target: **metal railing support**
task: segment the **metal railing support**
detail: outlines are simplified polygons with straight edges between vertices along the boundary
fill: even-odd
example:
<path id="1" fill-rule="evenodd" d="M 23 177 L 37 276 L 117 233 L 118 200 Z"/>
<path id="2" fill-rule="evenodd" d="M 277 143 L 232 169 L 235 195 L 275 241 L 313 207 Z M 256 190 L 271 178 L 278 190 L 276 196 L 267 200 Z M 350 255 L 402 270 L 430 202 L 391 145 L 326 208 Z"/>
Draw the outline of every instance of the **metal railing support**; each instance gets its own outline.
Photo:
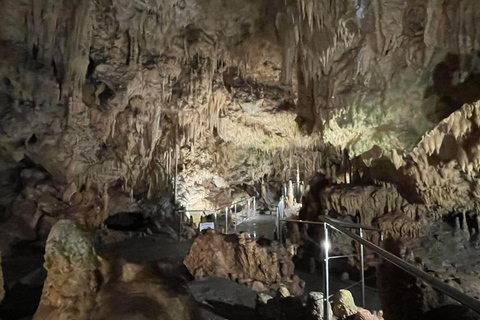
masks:
<path id="1" fill-rule="evenodd" d="M 256 199 L 257 198 L 253 197 L 253 216 L 256 216 Z"/>
<path id="2" fill-rule="evenodd" d="M 234 228 L 235 234 L 236 232 L 237 227 L 239 216 L 238 218 L 237 211 L 237 205 L 235 202 L 234 207 L 234 215 L 235 219 Z"/>
<path id="3" fill-rule="evenodd" d="M 225 210 L 225 232 L 227 235 L 228 231 L 228 207 L 226 207 Z"/>
<path id="4" fill-rule="evenodd" d="M 183 213 L 184 212 L 180 211 L 179 222 L 179 242 L 181 239 L 181 237 L 183 229 L 182 226 L 183 228 Z"/>
<path id="5" fill-rule="evenodd" d="M 278 241 L 282 244 L 283 244 L 283 240 L 282 231 L 281 211 L 279 207 L 277 207 L 277 212 L 278 230 Z"/>
<path id="6" fill-rule="evenodd" d="M 328 227 L 326 223 L 324 223 L 324 233 L 323 254 L 323 276 L 324 306 L 324 320 L 330 320 L 329 309 L 330 311 L 329 294 L 329 244 L 328 231 Z"/>
<path id="7" fill-rule="evenodd" d="M 360 249 L 361 277 L 361 289 L 362 307 L 365 308 L 366 308 L 365 297 L 365 279 L 364 260 L 364 248 L 363 244 L 360 244 Z M 363 230 L 361 227 L 359 230 L 360 237 L 363 238 Z"/>
<path id="8" fill-rule="evenodd" d="M 322 222 L 328 223 L 332 228 L 344 234 L 375 252 L 377 255 L 408 273 L 427 283 L 436 289 L 445 294 L 469 308 L 480 314 L 480 301 L 477 300 L 461 292 L 447 284 L 419 269 L 391 253 L 368 241 L 347 229 L 342 226 L 338 223 L 326 216 L 321 215 L 319 218 Z"/>

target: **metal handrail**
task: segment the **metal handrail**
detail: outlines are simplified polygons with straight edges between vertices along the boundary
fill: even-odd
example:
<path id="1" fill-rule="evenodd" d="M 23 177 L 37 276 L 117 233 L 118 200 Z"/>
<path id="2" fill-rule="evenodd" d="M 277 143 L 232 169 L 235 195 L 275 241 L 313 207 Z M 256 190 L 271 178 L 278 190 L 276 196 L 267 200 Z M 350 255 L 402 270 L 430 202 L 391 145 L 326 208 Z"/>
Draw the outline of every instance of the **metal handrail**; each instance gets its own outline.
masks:
<path id="1" fill-rule="evenodd" d="M 175 211 L 180 212 L 217 212 L 224 209 L 224 208 L 228 206 L 224 206 L 214 209 L 190 209 L 175 209 Z M 254 199 L 257 197 L 253 196 L 251 197 L 242 199 L 232 203 L 227 207 L 231 207 L 235 205 L 249 200 L 250 199 Z"/>
<path id="2" fill-rule="evenodd" d="M 253 200 L 253 214 L 256 215 L 256 196 L 251 197 L 242 199 L 232 203 L 228 206 L 222 207 L 215 209 L 206 209 L 202 210 L 194 209 L 190 210 L 186 209 L 176 209 L 174 210 L 180 214 L 179 231 L 178 236 L 180 241 L 183 228 L 183 213 L 190 212 L 212 212 L 215 216 L 215 229 L 217 226 L 217 212 L 221 210 L 225 209 L 225 233 L 228 233 L 228 212 L 229 208 L 234 207 L 235 213 L 236 215 L 237 211 L 237 204 L 244 203 L 244 202 L 248 203 L 248 212 L 250 210 L 250 201 Z M 247 211 L 247 219 L 248 217 L 248 213 Z M 235 225 L 235 231 L 236 229 L 236 223 Z M 237 217 L 234 218 L 237 219 Z"/>
<path id="3" fill-rule="evenodd" d="M 366 226 L 353 223 L 330 218 L 328 218 L 332 221 L 338 224 L 343 227 L 357 229 L 361 229 L 365 230 L 370 231 L 382 232 L 382 230 L 374 227 Z M 303 220 L 299 220 L 283 219 L 285 220 L 280 220 L 286 222 L 302 223 L 315 224 L 322 225 L 325 223 L 323 222 L 318 222 Z"/>
<path id="4" fill-rule="evenodd" d="M 422 280 L 441 292 L 447 295 L 458 302 L 480 314 L 480 301 L 477 300 L 457 290 L 434 277 L 415 267 L 398 257 L 374 244 L 371 242 L 366 240 L 340 225 L 337 221 L 326 216 L 322 215 L 318 217 L 324 224 L 325 229 L 329 226 L 342 233 L 348 236 L 362 245 L 367 247 L 377 254 L 379 256 L 400 268 L 406 272 Z M 328 232 L 324 235 L 327 242 L 328 240 Z M 325 319 L 328 319 L 328 311 L 325 314 Z M 328 260 L 328 251 L 326 250 L 325 254 Z M 328 298 L 325 304 L 327 307 L 328 300 Z"/>

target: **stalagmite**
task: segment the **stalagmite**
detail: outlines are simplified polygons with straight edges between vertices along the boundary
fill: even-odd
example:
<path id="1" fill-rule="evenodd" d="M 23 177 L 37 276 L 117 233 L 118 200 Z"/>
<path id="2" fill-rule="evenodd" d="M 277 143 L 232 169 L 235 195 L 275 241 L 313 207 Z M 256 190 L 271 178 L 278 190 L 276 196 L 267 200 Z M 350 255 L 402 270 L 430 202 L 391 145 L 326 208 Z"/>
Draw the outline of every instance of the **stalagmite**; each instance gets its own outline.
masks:
<path id="1" fill-rule="evenodd" d="M 292 180 L 289 180 L 288 184 L 287 197 L 287 205 L 289 206 L 293 206 L 295 200 L 294 197 L 294 191 L 293 184 Z"/>
<path id="2" fill-rule="evenodd" d="M 463 211 L 462 214 L 462 230 L 467 233 L 468 233 L 467 216 L 465 211 Z"/>
<path id="3" fill-rule="evenodd" d="M 458 216 L 456 217 L 455 218 L 455 228 L 460 229 L 461 229 L 460 220 Z"/>

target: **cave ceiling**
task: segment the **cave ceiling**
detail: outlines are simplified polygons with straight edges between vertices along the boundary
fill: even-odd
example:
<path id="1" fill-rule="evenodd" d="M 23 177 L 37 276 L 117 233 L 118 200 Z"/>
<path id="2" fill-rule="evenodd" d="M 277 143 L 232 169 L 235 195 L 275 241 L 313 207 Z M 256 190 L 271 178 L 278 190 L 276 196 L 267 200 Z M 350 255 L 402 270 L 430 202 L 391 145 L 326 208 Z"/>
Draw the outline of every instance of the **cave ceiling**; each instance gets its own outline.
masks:
<path id="1" fill-rule="evenodd" d="M 268 177 L 279 180 L 290 179 L 298 166 L 304 180 L 336 161 L 341 165 L 343 148 L 351 158 L 362 155 L 366 164 L 374 166 L 384 156 L 398 171 L 392 175 L 410 183 L 423 202 L 453 207 L 451 198 L 444 201 L 446 174 L 457 177 L 461 195 L 474 199 L 478 188 L 469 178 L 476 169 L 476 102 L 480 97 L 479 23 L 480 9 L 475 0 L 347 0 L 341 1 L 319 0 L 135 0 L 49 0 L 21 1 L 3 0 L 0 21 L 0 129 L 0 164 L 4 193 L 1 206 L 8 207 L 18 196 L 18 187 L 13 181 L 26 163 L 39 165 L 48 173 L 63 201 L 71 201 L 69 195 L 91 188 L 104 193 L 115 181 L 122 180 L 125 189 L 133 195 L 135 188 L 143 188 L 149 195 L 168 188 L 174 175 L 178 177 L 180 202 L 193 208 L 213 207 L 230 193 L 217 191 L 233 185 L 252 184 Z M 428 188 L 437 184 L 440 191 Z M 443 125 L 447 118 L 453 125 Z"/>

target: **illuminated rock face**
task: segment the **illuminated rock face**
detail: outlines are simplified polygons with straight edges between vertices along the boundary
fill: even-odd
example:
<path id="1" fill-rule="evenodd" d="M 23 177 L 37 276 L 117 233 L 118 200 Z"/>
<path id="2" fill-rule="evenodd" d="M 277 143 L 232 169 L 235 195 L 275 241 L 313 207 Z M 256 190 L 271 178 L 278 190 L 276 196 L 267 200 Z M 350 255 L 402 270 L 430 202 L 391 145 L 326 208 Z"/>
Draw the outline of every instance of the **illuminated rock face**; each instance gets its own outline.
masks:
<path id="1" fill-rule="evenodd" d="M 411 150 L 417 143 L 422 134 L 431 129 L 441 120 L 466 103 L 473 103 L 480 98 L 474 89 L 479 82 L 477 53 L 480 45 L 476 36 L 480 25 L 475 21 L 480 15 L 480 11 L 471 0 L 457 2 L 451 1 L 361 1 L 331 5 L 329 1 L 300 0 L 298 8 L 292 7 L 292 16 L 299 16 L 296 32 L 299 51 L 299 71 L 304 81 L 299 81 L 299 93 L 303 84 L 305 94 L 299 96 L 298 107 L 308 128 L 322 128 L 325 140 L 349 149 L 352 154 L 359 155 L 377 145 L 386 150 Z"/>
<path id="2" fill-rule="evenodd" d="M 0 21 L 0 130 L 0 215 L 0 249 L 7 250 L 12 244 L 25 240 L 44 239 L 55 222 L 66 217 L 91 226 L 99 226 L 108 216 L 120 212 L 145 211 L 146 200 L 162 193 L 171 198 L 175 179 L 178 203 L 191 209 L 211 209 L 227 205 L 241 193 L 254 194 L 260 182 L 276 181 L 278 189 L 284 181 L 294 180 L 297 168 L 306 181 L 320 171 L 329 184 L 352 181 L 363 186 L 356 189 L 328 187 L 318 193 L 308 216 L 312 219 L 323 209 L 342 211 L 382 227 L 398 236 L 417 238 L 425 227 L 453 210 L 466 212 L 466 220 L 473 219 L 479 211 L 478 148 L 480 61 L 479 57 L 480 9 L 475 0 L 395 0 L 391 1 L 265 0 L 202 1 L 160 0 L 144 1 L 104 0 L 53 1 L 40 0 L 33 3 L 5 0 Z"/>
<path id="3" fill-rule="evenodd" d="M 82 319 L 87 319 L 89 312 L 93 309 L 95 297 L 100 285 L 100 278 L 95 274 L 100 265 L 98 258 L 86 234 L 79 229 L 73 221 L 67 220 L 61 220 L 53 227 L 47 240 L 44 265 L 48 273 L 44 286 L 40 304 L 34 318 L 38 320 L 47 319 L 67 319 L 71 318 Z"/>
<path id="4" fill-rule="evenodd" d="M 254 290 L 263 291 L 270 289 L 277 290 L 281 285 L 285 285 L 292 294 L 299 295 L 303 293 L 304 283 L 294 273 L 294 265 L 288 252 L 283 248 L 277 246 L 273 243 L 269 245 L 261 244 L 250 239 L 247 233 L 228 235 L 217 234 L 212 230 L 207 230 L 195 240 L 188 255 L 183 262 L 193 276 L 199 279 L 208 276 L 214 276 L 226 278 L 245 284 Z"/>
<path id="5" fill-rule="evenodd" d="M 406 163 L 402 156 L 413 149 L 424 134 L 465 103 L 475 103 L 479 68 L 477 31 L 479 11 L 474 0 L 450 1 L 351 1 L 346 3 L 306 0 L 291 1 L 232 1 L 227 7 L 219 1 L 100 1 L 80 0 L 76 2 L 41 0 L 31 6 L 21 2 L 8 0 L 1 20 L 2 60 L 0 65 L 2 108 L 1 168 L 6 177 L 1 207 L 10 208 L 15 201 L 27 200 L 29 190 L 17 191 L 18 172 L 35 165 L 44 169 L 52 185 L 39 191 L 50 195 L 37 202 L 38 214 L 55 212 L 60 207 L 76 207 L 68 215 L 91 225 L 98 225 L 109 215 L 110 189 L 117 181 L 131 197 L 150 196 L 173 187 L 172 180 L 176 175 L 179 203 L 192 209 L 215 208 L 231 201 L 237 186 L 254 184 L 264 180 L 289 181 L 298 165 L 303 180 L 322 170 L 336 182 L 345 169 L 341 148 L 347 148 L 350 156 L 363 154 L 376 146 L 391 158 L 397 169 Z M 441 145 L 442 136 L 436 135 L 424 150 L 429 154 Z M 461 151 L 456 154 L 462 169 L 469 167 Z M 454 127 L 453 136 L 457 139 L 465 124 Z"/>

